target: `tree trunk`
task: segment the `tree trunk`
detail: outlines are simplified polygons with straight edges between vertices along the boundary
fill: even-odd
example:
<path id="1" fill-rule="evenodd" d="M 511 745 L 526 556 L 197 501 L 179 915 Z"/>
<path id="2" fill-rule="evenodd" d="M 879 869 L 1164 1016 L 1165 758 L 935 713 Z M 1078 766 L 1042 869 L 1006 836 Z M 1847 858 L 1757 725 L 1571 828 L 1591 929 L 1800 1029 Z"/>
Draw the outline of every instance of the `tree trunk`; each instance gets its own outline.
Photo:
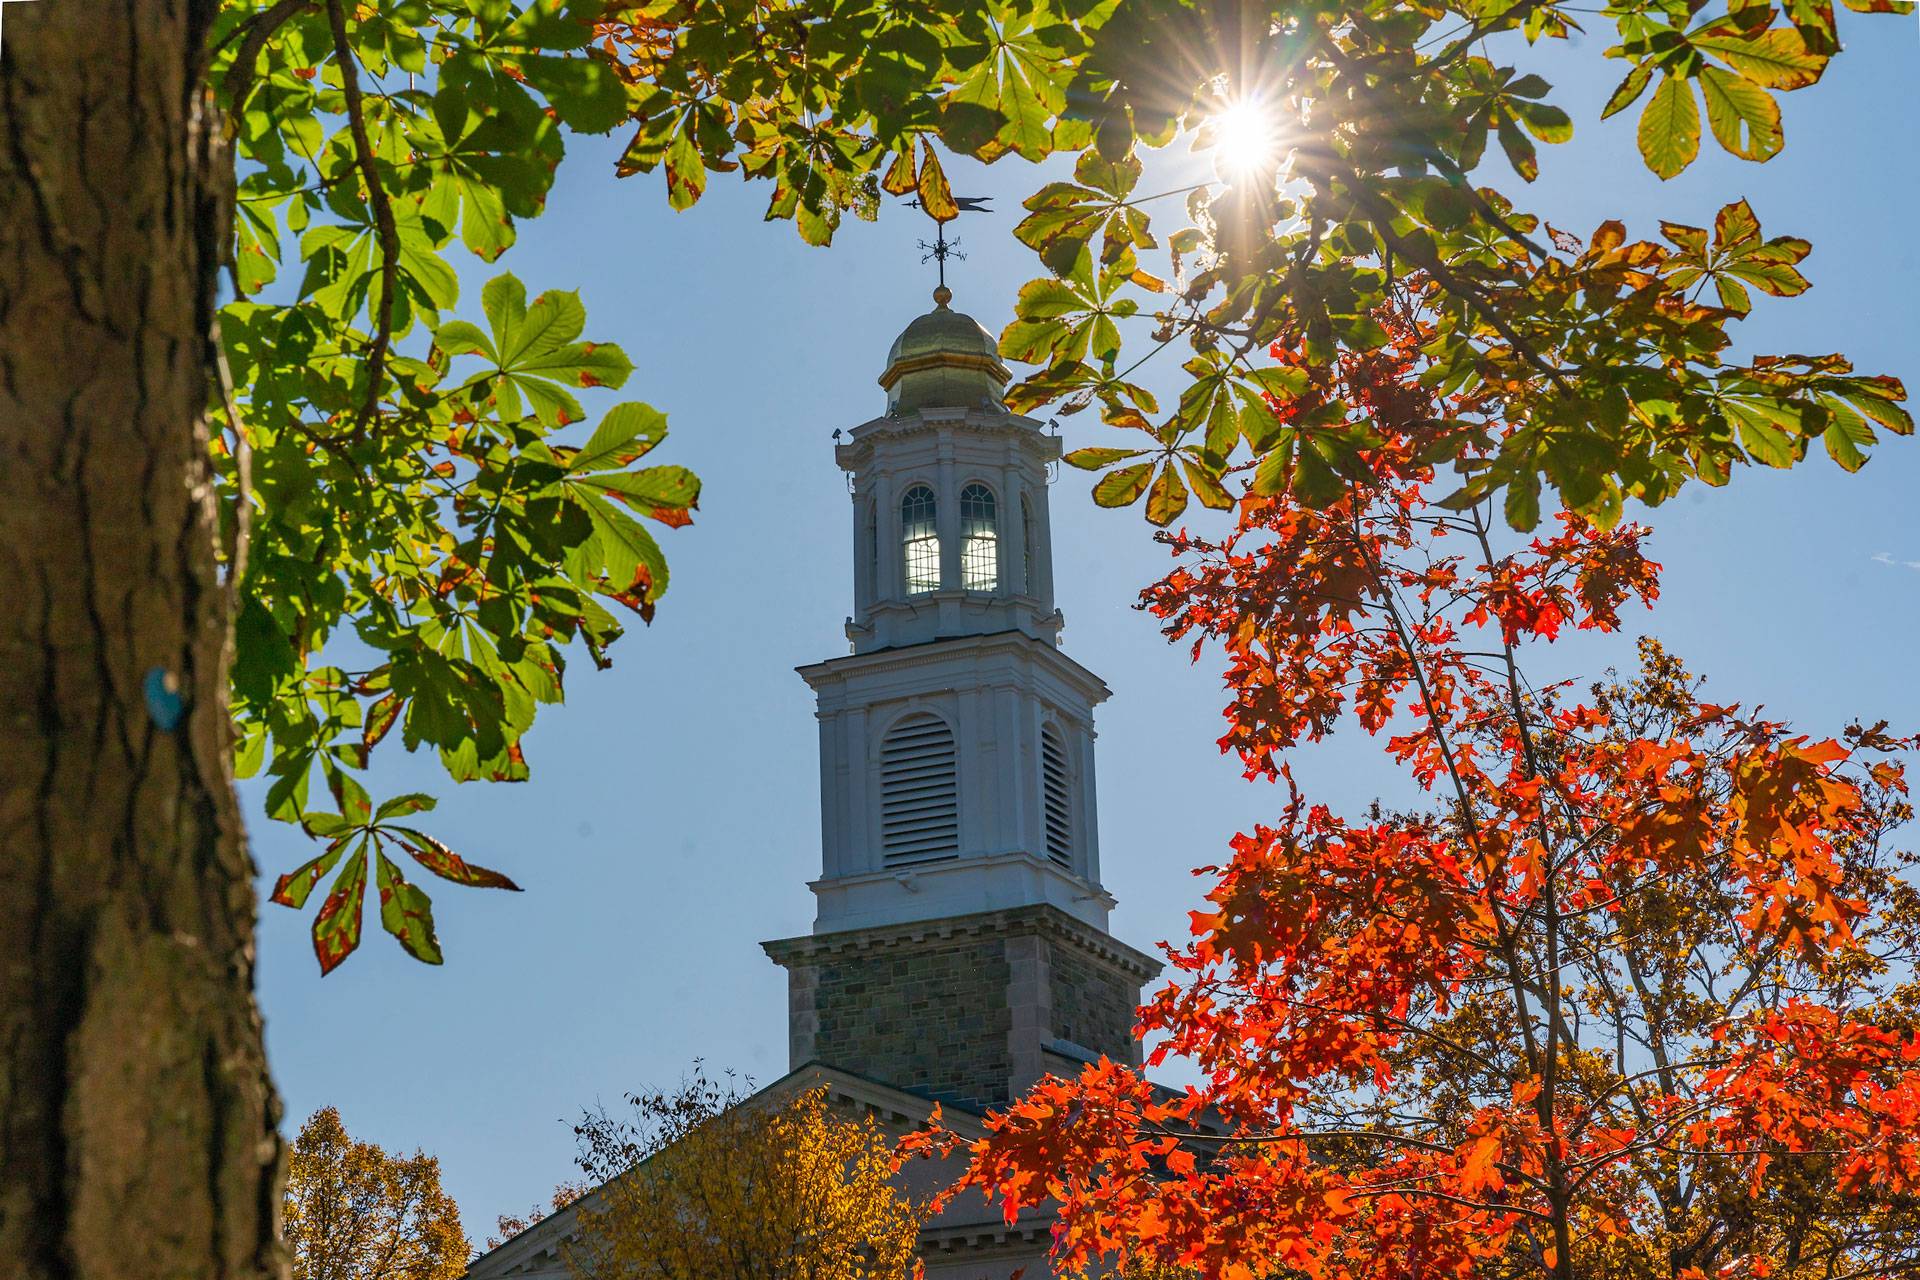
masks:
<path id="1" fill-rule="evenodd" d="M 13 1280 L 255 1277 L 285 1273 L 278 1244 L 278 1119 L 252 993 L 254 888 L 229 776 L 225 616 L 214 558 L 215 523 L 207 449 L 208 332 L 232 176 L 202 77 L 215 0 L 42 0 L 7 5 L 0 51 L 0 1275 Z"/>

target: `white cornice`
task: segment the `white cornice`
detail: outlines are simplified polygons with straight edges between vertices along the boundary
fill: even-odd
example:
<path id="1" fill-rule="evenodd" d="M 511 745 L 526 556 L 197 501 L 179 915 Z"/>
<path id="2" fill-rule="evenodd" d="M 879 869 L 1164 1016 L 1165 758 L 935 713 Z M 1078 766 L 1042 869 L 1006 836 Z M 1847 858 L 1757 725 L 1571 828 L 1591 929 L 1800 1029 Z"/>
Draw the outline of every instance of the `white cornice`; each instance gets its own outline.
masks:
<path id="1" fill-rule="evenodd" d="M 1053 646 L 1017 630 L 974 635 L 946 637 L 911 646 L 841 656 L 795 668 L 816 692 L 853 676 L 910 669 L 951 662 L 957 655 L 976 658 L 996 651 L 1052 667 L 1094 705 L 1112 695 L 1103 680 Z"/>
<path id="2" fill-rule="evenodd" d="M 937 1251 L 943 1254 L 975 1251 L 998 1247 L 1050 1244 L 1056 1213 L 1049 1208 L 1025 1211 L 1012 1227 L 998 1219 L 945 1226 L 936 1220 L 921 1231 L 920 1250 L 923 1255 Z"/>
<path id="3" fill-rule="evenodd" d="M 808 887 L 818 893 L 822 888 L 845 889 L 869 885 L 900 883 L 915 893 L 914 882 L 921 880 L 936 882 L 948 876 L 963 876 L 979 868 L 1018 863 L 1043 876 L 1062 881 L 1081 899 L 1096 899 L 1109 911 L 1118 903 L 1104 888 L 1066 870 L 1051 860 L 1024 849 L 1003 849 L 940 861 L 925 862 L 905 867 L 889 867 L 874 871 L 824 878 L 809 882 Z"/>
<path id="4" fill-rule="evenodd" d="M 976 409 L 922 409 L 895 417 L 885 416 L 869 420 L 850 430 L 846 441 L 835 448 L 836 462 L 845 470 L 855 470 L 874 454 L 882 441 L 904 440 L 925 435 L 952 435 L 957 431 L 988 438 L 1010 439 L 1042 462 L 1050 462 L 1062 455 L 1061 441 L 1045 432 L 1039 421 L 1019 415 L 986 412 Z"/>

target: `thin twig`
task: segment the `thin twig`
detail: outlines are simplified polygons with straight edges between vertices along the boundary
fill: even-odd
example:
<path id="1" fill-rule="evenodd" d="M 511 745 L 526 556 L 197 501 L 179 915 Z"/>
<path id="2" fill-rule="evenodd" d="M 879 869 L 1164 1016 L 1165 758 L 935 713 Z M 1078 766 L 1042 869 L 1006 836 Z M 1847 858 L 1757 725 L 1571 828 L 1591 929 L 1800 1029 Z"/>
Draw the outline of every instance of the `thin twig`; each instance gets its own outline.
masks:
<path id="1" fill-rule="evenodd" d="M 1520 2 L 1474 26 L 1435 56 L 1404 71 L 1382 77 L 1383 81 L 1401 80 L 1427 74 L 1444 68 L 1465 54 L 1470 48 L 1488 35 L 1507 29 L 1529 16 L 1531 12 L 1547 0 L 1520 0 Z"/>

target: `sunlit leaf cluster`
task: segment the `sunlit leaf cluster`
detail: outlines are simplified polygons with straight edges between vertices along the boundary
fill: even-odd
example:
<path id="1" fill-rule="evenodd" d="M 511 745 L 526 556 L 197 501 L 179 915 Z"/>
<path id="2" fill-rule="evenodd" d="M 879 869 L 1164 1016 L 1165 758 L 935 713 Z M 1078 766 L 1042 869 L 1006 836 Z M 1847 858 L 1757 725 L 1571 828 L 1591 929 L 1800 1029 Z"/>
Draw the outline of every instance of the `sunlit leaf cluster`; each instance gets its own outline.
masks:
<path id="1" fill-rule="evenodd" d="M 520 781 L 529 775 L 522 742 L 542 706 L 563 701 L 570 653 L 606 666 L 626 609 L 650 620 L 670 575 L 649 524 L 684 526 L 698 501 L 699 481 L 683 468 L 640 462 L 667 434 L 664 416 L 641 402 L 620 403 L 591 422 L 582 395 L 622 388 L 635 366 L 618 344 L 589 340 L 579 296 L 553 289 L 532 298 L 513 274 L 496 275 L 463 306 L 461 267 L 498 258 L 544 203 L 569 130 L 604 132 L 626 116 L 629 90 L 609 58 L 589 47 L 593 11 L 555 1 L 367 6 L 283 0 L 232 6 L 223 17 L 215 73 L 238 153 L 233 300 L 219 316 L 229 387 L 213 404 L 234 604 L 233 703 L 240 775 L 266 774 L 268 815 L 300 825 L 324 846 L 318 856 L 281 879 L 273 900 L 297 908 L 331 875 L 313 930 L 323 972 L 357 947 L 370 882 L 384 927 L 418 960 L 441 961 L 428 894 L 400 873 L 401 854 L 456 883 L 511 888 L 507 878 L 470 867 L 432 836 L 390 820 L 432 806 L 424 795 L 371 803 L 363 780 L 383 742 L 436 753 L 452 780 Z M 317 777 L 335 800 L 330 810 L 311 795 Z"/>
<path id="2" fill-rule="evenodd" d="M 1735 202 L 1707 229 L 1663 221 L 1659 239 L 1637 239 L 1619 219 L 1571 236 L 1520 207 L 1503 174 L 1529 183 L 1577 125 L 1530 62 L 1539 43 L 1585 33 L 1625 76 L 1603 114 L 1638 110 L 1637 138 L 1651 176 L 1682 172 L 1706 141 L 1758 162 L 1783 148 L 1779 95 L 1819 81 L 1842 46 L 1832 4 L 1624 0 L 1598 10 L 1549 0 L 1320 0 L 1286 5 L 1214 0 L 661 0 L 607 6 L 573 0 L 238 0 L 221 16 L 213 75 L 239 158 L 232 303 L 221 316 L 234 393 L 215 406 L 233 564 L 249 557 L 236 599 L 242 766 L 271 771 L 273 813 L 298 819 L 313 775 L 359 770 L 395 723 L 407 747 L 435 747 L 456 779 L 525 777 L 520 741 L 538 706 L 560 698 L 564 649 L 576 639 L 598 659 L 619 631 L 604 601 L 649 613 L 668 579 L 657 545 L 630 513 L 683 524 L 698 492 L 685 472 L 631 465 L 661 434 L 658 415 L 634 405 L 610 413 L 581 461 L 555 434 L 585 428 L 581 388 L 618 387 L 632 367 L 616 346 L 587 342 L 576 301 L 495 281 L 482 328 L 460 311 L 460 255 L 495 260 L 544 204 L 570 132 L 622 131 L 621 174 L 656 173 L 670 208 L 693 207 L 717 173 L 766 184 L 766 214 L 824 245 L 845 217 L 873 218 L 889 197 L 911 197 L 938 220 L 958 213 L 942 156 L 1072 160 L 1071 175 L 1040 185 L 1015 231 L 1046 272 L 1021 290 L 1001 347 L 1030 370 L 1008 395 L 1015 409 L 1096 410 L 1103 426 L 1068 460 L 1098 473 L 1094 498 L 1169 525 L 1192 506 L 1230 507 L 1245 472 L 1256 493 L 1334 503 L 1379 443 L 1409 429 L 1407 402 L 1371 404 L 1356 391 L 1397 307 L 1416 317 L 1409 375 L 1431 419 L 1418 426 L 1455 511 L 1492 498 L 1507 524 L 1530 529 L 1556 506 L 1608 525 L 1696 479 L 1719 485 L 1740 465 L 1793 466 L 1814 444 L 1852 470 L 1884 434 L 1911 432 L 1904 387 L 1828 353 L 1743 356 L 1737 328 L 1761 295 L 1796 296 L 1810 247 Z M 1250 110 L 1272 126 L 1272 155 L 1219 158 L 1216 176 L 1161 191 L 1144 180 L 1182 139 L 1216 150 Z M 1869 13 L 1908 13 L 1910 0 L 1848 0 Z"/>
<path id="3" fill-rule="evenodd" d="M 1651 173 L 1670 178 L 1692 164 L 1707 133 L 1732 155 L 1764 162 L 1784 146 L 1779 94 L 1816 83 L 1840 48 L 1836 15 L 1826 0 L 1776 5 L 1633 0 L 1599 9 L 1535 0 L 1370 0 L 1256 6 L 1215 0 L 1005 0 L 953 6 L 847 3 L 698 4 L 661 1 L 603 21 L 603 44 L 640 88 L 628 169 L 665 168 L 676 208 L 697 200 L 711 172 L 774 180 L 767 217 L 795 219 L 806 240 L 824 242 L 845 213 L 871 218 L 885 194 L 913 194 L 939 219 L 955 212 L 933 141 L 976 158 L 1076 156 L 1074 179 L 1041 186 L 1016 231 L 1050 273 L 1022 290 L 1002 352 L 1037 367 L 1010 392 L 1014 408 L 1097 409 L 1131 443 L 1091 444 L 1074 460 L 1103 473 L 1094 494 L 1106 506 L 1145 501 L 1151 521 L 1177 520 L 1190 498 L 1223 507 L 1225 476 L 1258 465 L 1262 492 L 1313 474 L 1351 472 L 1375 427 L 1352 405 L 1329 399 L 1283 426 L 1273 421 L 1274 379 L 1321 373 L 1380 342 L 1374 311 L 1404 285 L 1422 293 L 1433 311 L 1419 375 L 1428 386 L 1473 400 L 1474 416 L 1444 448 L 1459 459 L 1490 427 L 1503 441 L 1460 477 L 1462 502 L 1518 485 L 1508 518 L 1530 528 L 1544 483 L 1566 507 L 1611 522 L 1630 499 L 1657 505 L 1693 478 L 1723 484 L 1734 464 L 1793 465 L 1816 438 L 1842 466 L 1858 467 L 1879 430 L 1911 431 L 1898 382 L 1857 376 L 1839 355 L 1734 358 L 1736 324 L 1751 308 L 1751 293 L 1798 294 L 1804 241 L 1759 238 L 1758 219 L 1743 205 L 1724 213 L 1711 248 L 1670 224 L 1671 247 L 1633 240 L 1617 221 L 1581 241 L 1551 229 L 1499 188 L 1491 153 L 1527 183 L 1541 172 L 1541 145 L 1567 142 L 1576 124 L 1526 62 L 1537 43 L 1585 32 L 1627 70 L 1603 117 L 1641 103 L 1638 144 Z M 1251 107 L 1271 120 L 1275 158 L 1250 169 L 1223 155 L 1219 179 L 1169 191 L 1140 189 L 1146 158 L 1184 136 L 1204 150 L 1220 142 L 1216 121 Z M 1177 351 L 1179 396 L 1163 406 L 1138 370 L 1161 351 Z M 1187 195 L 1171 229 L 1155 226 L 1154 202 Z M 1909 12 L 1905 0 L 1856 0 L 1864 12 Z"/>

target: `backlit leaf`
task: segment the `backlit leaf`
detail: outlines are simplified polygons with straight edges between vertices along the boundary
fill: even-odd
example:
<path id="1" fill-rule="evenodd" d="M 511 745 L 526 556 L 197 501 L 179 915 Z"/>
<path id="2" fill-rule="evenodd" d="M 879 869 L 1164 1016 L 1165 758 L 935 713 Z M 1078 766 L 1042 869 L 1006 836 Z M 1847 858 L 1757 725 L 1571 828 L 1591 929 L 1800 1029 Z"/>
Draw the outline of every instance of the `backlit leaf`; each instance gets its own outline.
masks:
<path id="1" fill-rule="evenodd" d="M 1629 106 L 1643 94 L 1654 73 L 1654 67 L 1649 63 L 1639 63 L 1633 67 L 1608 99 L 1601 112 L 1601 119 L 1608 118 Z"/>
<path id="2" fill-rule="evenodd" d="M 382 803 L 375 811 L 373 817 L 374 822 L 379 823 L 393 817 L 398 817 L 433 810 L 437 803 L 434 797 L 421 793 L 409 793 L 393 797 Z"/>
<path id="3" fill-rule="evenodd" d="M 1085 470 L 1099 470 L 1124 460 L 1140 456 L 1141 451 L 1106 447 L 1087 447 L 1068 452 L 1062 459 L 1069 465 Z"/>
<path id="4" fill-rule="evenodd" d="M 1688 82 L 1677 76 L 1665 75 L 1641 116 L 1637 135 L 1641 154 L 1650 168 L 1662 178 L 1671 178 L 1689 166 L 1698 154 L 1701 128 L 1698 108 Z"/>
<path id="5" fill-rule="evenodd" d="M 1149 461 L 1123 467 L 1108 473 L 1096 483 L 1093 492 L 1095 502 L 1102 507 L 1122 507 L 1130 505 L 1144 494 L 1153 477 L 1154 464 Z"/>
<path id="6" fill-rule="evenodd" d="M 947 222 L 958 216 L 959 210 L 954 200 L 945 173 L 931 144 L 923 143 L 921 164 L 916 187 L 923 210 L 937 222 Z"/>
<path id="7" fill-rule="evenodd" d="M 1189 461 L 1183 461 L 1184 472 L 1195 497 L 1206 507 L 1216 510 L 1231 510 L 1234 505 L 1233 497 L 1215 474 L 1203 464 Z"/>
<path id="8" fill-rule="evenodd" d="M 323 976 L 339 966 L 359 945 L 361 938 L 362 912 L 367 880 L 366 847 L 363 839 L 355 848 L 333 883 L 332 889 L 316 915 L 312 928 L 313 947 Z"/>
<path id="9" fill-rule="evenodd" d="M 630 401 L 617 406 L 604 414 L 590 441 L 570 461 L 569 470 L 576 474 L 604 471 L 627 466 L 650 451 L 668 433 L 666 416 L 649 405 Z"/>
<path id="10" fill-rule="evenodd" d="M 1701 34 L 1691 37 L 1694 47 L 1712 52 L 1748 81 L 1770 89 L 1789 90 L 1809 86 L 1818 80 L 1829 58 L 1810 51 L 1802 34 L 1791 27 L 1774 27 L 1754 36 L 1730 34 Z"/>
<path id="11" fill-rule="evenodd" d="M 1148 499 L 1146 513 L 1148 520 L 1157 525 L 1165 526 L 1175 520 L 1184 512 L 1189 500 L 1188 491 L 1171 459 L 1161 468 L 1151 487 Z"/>
<path id="12" fill-rule="evenodd" d="M 706 181 L 706 173 L 704 163 L 690 134 L 684 130 L 675 134 L 667 149 L 665 157 L 668 199 L 670 206 L 676 210 L 685 210 L 696 204 L 704 192 Z"/>
<path id="13" fill-rule="evenodd" d="M 344 837 L 330 842 L 323 853 L 303 864 L 298 868 L 279 877 L 269 899 L 278 904 L 298 909 L 304 906 L 313 889 L 335 865 L 350 841 Z"/>
<path id="14" fill-rule="evenodd" d="M 1724 148 L 1743 159 L 1763 161 L 1778 153 L 1783 144 L 1778 105 L 1766 90 L 1710 65 L 1701 71 L 1700 81 L 1709 121 L 1716 138 Z"/>
<path id="15" fill-rule="evenodd" d="M 424 963 L 437 965 L 443 962 L 428 895 L 417 886 L 406 880 L 397 867 L 383 854 L 378 854 L 376 879 L 382 926 L 397 939 L 409 955 Z"/>
<path id="16" fill-rule="evenodd" d="M 395 827 L 390 829 L 417 862 L 435 875 L 453 882 L 474 887 L 497 888 L 518 891 L 520 887 L 503 874 L 468 863 L 439 840 L 415 829 L 404 827 Z"/>

